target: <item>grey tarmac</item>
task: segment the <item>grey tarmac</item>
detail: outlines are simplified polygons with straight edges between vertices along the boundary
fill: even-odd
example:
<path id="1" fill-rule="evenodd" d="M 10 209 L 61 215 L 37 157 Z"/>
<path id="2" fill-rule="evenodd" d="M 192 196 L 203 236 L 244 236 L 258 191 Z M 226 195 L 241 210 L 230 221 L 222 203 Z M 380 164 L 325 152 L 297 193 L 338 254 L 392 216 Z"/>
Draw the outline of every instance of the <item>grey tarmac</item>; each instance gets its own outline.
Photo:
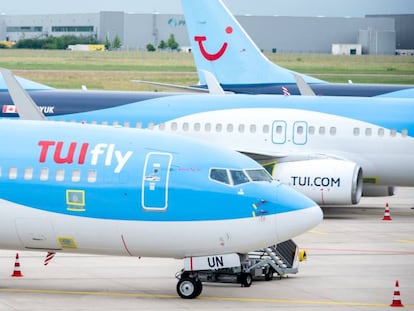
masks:
<path id="1" fill-rule="evenodd" d="M 322 225 L 294 239 L 300 247 L 307 250 L 307 261 L 300 264 L 300 273 L 281 279 L 275 277 L 272 281 L 256 280 L 250 288 L 243 288 L 236 284 L 205 283 L 201 296 L 193 300 L 184 300 L 178 297 L 175 289 L 177 281 L 173 275 L 182 268 L 182 261 L 173 259 L 117 257 L 67 254 L 57 254 L 48 265 L 44 266 L 45 252 L 19 252 L 22 278 L 10 277 L 14 269 L 16 251 L 0 251 L 0 311 L 57 310 L 137 310 L 159 309 L 178 310 L 214 310 L 228 309 L 247 310 L 251 309 L 294 310 L 389 310 L 394 297 L 395 281 L 399 281 L 400 298 L 406 310 L 414 310 L 414 188 L 398 188 L 395 197 L 364 198 L 358 206 L 323 207 L 325 216 Z M 382 220 L 387 202 L 390 209 L 391 221 Z M 150 234 L 139 238 L 150 239 Z"/>

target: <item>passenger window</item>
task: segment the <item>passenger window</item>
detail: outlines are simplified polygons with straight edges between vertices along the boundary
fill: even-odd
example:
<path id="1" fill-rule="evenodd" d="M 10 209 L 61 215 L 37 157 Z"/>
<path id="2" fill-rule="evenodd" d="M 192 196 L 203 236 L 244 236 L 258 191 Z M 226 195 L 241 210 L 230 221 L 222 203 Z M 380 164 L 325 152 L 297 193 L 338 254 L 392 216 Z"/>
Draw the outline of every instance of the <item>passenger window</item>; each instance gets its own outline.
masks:
<path id="1" fill-rule="evenodd" d="M 237 185 L 250 182 L 249 181 L 249 180 L 245 173 L 241 170 L 231 170 L 230 173 L 233 181 L 233 185 Z"/>
<path id="2" fill-rule="evenodd" d="M 221 132 L 222 130 L 222 125 L 223 124 L 219 123 L 217 124 L 216 125 L 216 132 Z"/>
<path id="3" fill-rule="evenodd" d="M 18 174 L 18 170 L 17 167 L 10 167 L 9 170 L 9 175 L 8 173 L 9 179 L 13 180 L 16 179 L 17 179 Z"/>
<path id="4" fill-rule="evenodd" d="M 136 124 L 136 128 L 141 129 L 142 127 L 142 122 L 137 122 Z"/>
<path id="5" fill-rule="evenodd" d="M 233 133 L 233 124 L 227 124 L 227 132 L 231 133 L 232 131 Z"/>
<path id="6" fill-rule="evenodd" d="M 95 170 L 90 170 L 88 171 L 88 175 L 87 179 L 89 183 L 93 183 L 96 182 L 97 176 L 97 171 Z"/>
<path id="7" fill-rule="evenodd" d="M 368 136 L 372 136 L 372 129 L 370 128 L 366 128 L 365 131 L 365 135 Z"/>
<path id="8" fill-rule="evenodd" d="M 205 130 L 206 132 L 210 132 L 211 130 L 211 124 L 210 123 L 206 123 L 205 126 Z"/>
<path id="9" fill-rule="evenodd" d="M 314 126 L 310 126 L 309 129 L 309 133 L 310 135 L 314 135 L 315 133 L 315 127 Z"/>
<path id="10" fill-rule="evenodd" d="M 244 133 L 245 129 L 245 128 L 244 124 L 240 124 L 238 128 L 238 130 L 240 133 Z"/>
<path id="11" fill-rule="evenodd" d="M 130 126 L 130 122 L 129 121 L 125 121 L 123 125 L 125 128 L 129 128 Z"/>
<path id="12" fill-rule="evenodd" d="M 360 134 L 360 129 L 358 128 L 354 128 L 353 131 L 353 135 L 355 136 L 359 136 Z"/>
<path id="13" fill-rule="evenodd" d="M 201 130 L 201 126 L 200 123 L 195 123 L 194 126 L 194 131 L 199 132 Z"/>
<path id="14" fill-rule="evenodd" d="M 164 131 L 165 129 L 165 123 L 160 123 L 159 125 L 159 129 L 160 131 Z"/>
<path id="15" fill-rule="evenodd" d="M 250 125 L 250 131 L 251 133 L 255 133 L 256 131 L 256 126 L 257 125 L 254 124 Z"/>
<path id="16" fill-rule="evenodd" d="M 270 132 L 270 128 L 269 125 L 264 125 L 263 128 L 263 133 L 266 134 Z"/>
<path id="17" fill-rule="evenodd" d="M 394 129 L 393 128 L 390 132 L 390 136 L 392 137 L 396 137 L 397 133 L 398 132 Z"/>
<path id="18" fill-rule="evenodd" d="M 74 169 L 72 172 L 72 179 L 71 177 L 72 182 L 79 182 L 80 180 L 80 170 L 78 169 Z"/>
<path id="19" fill-rule="evenodd" d="M 279 124 L 276 128 L 276 132 L 277 134 L 281 134 L 283 131 L 283 127 L 280 125 Z"/>
<path id="20" fill-rule="evenodd" d="M 321 135 L 325 135 L 325 127 L 320 127 L 319 130 L 319 134 Z"/>
<path id="21" fill-rule="evenodd" d="M 147 127 L 149 130 L 153 130 L 154 128 L 154 123 L 153 122 L 149 122 L 147 126 Z"/>
<path id="22" fill-rule="evenodd" d="M 33 168 L 26 168 L 24 172 L 24 179 L 27 180 L 31 180 L 33 177 Z"/>
<path id="23" fill-rule="evenodd" d="M 385 133 L 384 129 L 383 128 L 379 128 L 378 131 L 378 136 L 383 137 Z"/>
<path id="24" fill-rule="evenodd" d="M 56 169 L 56 173 L 55 177 L 56 181 L 63 181 L 64 179 L 65 173 L 64 169 L 58 169 L 57 171 Z"/>
<path id="25" fill-rule="evenodd" d="M 227 172 L 227 170 L 223 169 L 211 169 L 210 173 L 210 177 L 211 179 L 222 183 L 229 184 L 230 184 L 229 179 Z"/>
<path id="26" fill-rule="evenodd" d="M 171 125 L 171 129 L 172 131 L 176 131 L 178 127 L 178 124 L 176 122 L 172 122 Z"/>
<path id="27" fill-rule="evenodd" d="M 402 137 L 407 137 L 408 135 L 408 130 L 407 129 L 403 129 L 401 132 Z"/>
<path id="28" fill-rule="evenodd" d="M 303 126 L 298 126 L 296 132 L 297 130 L 297 134 L 302 135 L 304 131 Z"/>
<path id="29" fill-rule="evenodd" d="M 41 168 L 40 171 L 40 180 L 43 181 L 47 181 L 49 177 L 49 169 L 47 168 Z"/>
<path id="30" fill-rule="evenodd" d="M 330 135 L 335 136 L 336 135 L 336 131 L 337 131 L 336 127 L 331 127 L 330 130 Z"/>
<path id="31" fill-rule="evenodd" d="M 118 126 L 119 124 L 119 122 L 115 120 L 116 121 L 113 121 L 112 125 L 114 126 Z"/>
<path id="32" fill-rule="evenodd" d="M 184 122 L 182 127 L 183 131 L 187 132 L 189 129 L 189 123 L 188 122 Z"/>

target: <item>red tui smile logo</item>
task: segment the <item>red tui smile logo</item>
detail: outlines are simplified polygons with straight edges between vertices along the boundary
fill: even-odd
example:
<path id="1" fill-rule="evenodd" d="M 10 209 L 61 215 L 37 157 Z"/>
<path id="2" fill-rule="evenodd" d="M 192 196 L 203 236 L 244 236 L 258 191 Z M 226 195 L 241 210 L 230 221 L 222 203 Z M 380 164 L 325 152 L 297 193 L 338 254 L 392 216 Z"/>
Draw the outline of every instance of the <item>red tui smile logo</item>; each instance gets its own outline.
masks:
<path id="1" fill-rule="evenodd" d="M 222 57 L 225 52 L 229 43 L 226 42 L 225 41 L 217 53 L 211 53 L 207 52 L 203 44 L 203 42 L 207 40 L 206 36 L 195 36 L 194 39 L 198 43 L 201 53 L 206 60 L 211 61 L 215 61 Z M 233 32 L 233 28 L 231 26 L 227 26 L 229 27 L 226 27 L 225 31 L 227 34 L 231 34 Z"/>

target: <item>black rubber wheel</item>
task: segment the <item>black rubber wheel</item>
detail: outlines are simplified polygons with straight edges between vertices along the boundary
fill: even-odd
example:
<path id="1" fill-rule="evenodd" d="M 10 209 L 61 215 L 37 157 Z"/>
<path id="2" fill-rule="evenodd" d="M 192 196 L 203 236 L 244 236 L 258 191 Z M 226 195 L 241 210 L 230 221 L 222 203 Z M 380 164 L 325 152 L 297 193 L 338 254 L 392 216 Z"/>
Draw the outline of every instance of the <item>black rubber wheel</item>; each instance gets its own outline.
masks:
<path id="1" fill-rule="evenodd" d="M 265 275 L 265 280 L 268 281 L 269 281 L 273 279 L 273 275 L 274 273 L 273 268 L 270 267 L 266 270 Z"/>
<path id="2" fill-rule="evenodd" d="M 202 288 L 202 283 L 198 279 L 187 277 L 181 277 L 177 284 L 176 289 L 179 296 L 184 299 L 192 299 L 196 297 L 201 294 Z"/>
<path id="3" fill-rule="evenodd" d="M 241 282 L 242 286 L 246 287 L 250 287 L 253 281 L 252 275 L 249 273 L 242 273 L 241 278 Z"/>
<path id="4" fill-rule="evenodd" d="M 201 281 L 197 278 L 196 281 L 196 287 L 197 285 L 196 292 L 196 297 L 197 297 L 201 294 L 203 287 L 203 285 Z"/>

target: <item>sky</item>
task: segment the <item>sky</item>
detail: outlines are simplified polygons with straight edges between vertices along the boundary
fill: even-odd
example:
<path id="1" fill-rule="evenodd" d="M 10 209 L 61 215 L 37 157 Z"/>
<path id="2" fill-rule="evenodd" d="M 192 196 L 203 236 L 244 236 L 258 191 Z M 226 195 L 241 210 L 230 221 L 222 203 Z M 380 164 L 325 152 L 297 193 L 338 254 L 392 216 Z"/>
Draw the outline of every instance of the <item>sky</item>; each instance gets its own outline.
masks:
<path id="1" fill-rule="evenodd" d="M 414 14 L 414 0 L 253 0 L 223 0 L 233 14 L 240 15 L 250 14 L 255 15 L 305 16 L 361 17 L 367 14 Z M 3 0 L 0 9 L 0 14 L 12 15 L 31 14 L 96 13 L 102 11 L 118 11 L 138 13 L 151 13 L 155 12 L 164 13 L 182 13 L 180 4 L 180 0 L 150 0 L 146 1 L 140 0 L 72 0 L 68 1 L 48 0 L 38 0 L 34 1 L 22 0 Z"/>

